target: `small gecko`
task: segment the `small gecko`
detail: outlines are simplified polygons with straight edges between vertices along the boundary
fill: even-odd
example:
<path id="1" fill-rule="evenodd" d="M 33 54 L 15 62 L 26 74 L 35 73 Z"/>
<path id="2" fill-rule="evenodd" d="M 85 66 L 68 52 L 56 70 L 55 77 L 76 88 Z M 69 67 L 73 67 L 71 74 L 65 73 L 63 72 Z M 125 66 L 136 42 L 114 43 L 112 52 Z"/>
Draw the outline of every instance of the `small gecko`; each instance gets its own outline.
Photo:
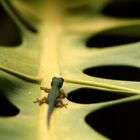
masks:
<path id="1" fill-rule="evenodd" d="M 54 107 L 66 107 L 67 104 L 65 104 L 62 102 L 62 98 L 65 98 L 66 96 L 62 89 L 61 88 L 63 84 L 64 80 L 63 78 L 59 77 L 53 77 L 52 80 L 51 85 L 51 89 L 49 89 L 46 87 L 40 87 L 40 89 L 46 91 L 44 92 L 49 93 L 47 97 L 42 98 L 41 100 L 37 98 L 35 102 L 34 100 L 34 103 L 39 103 L 39 105 L 41 105 L 45 103 L 49 105 L 48 109 L 47 120 L 47 124 L 49 129 L 50 123 L 50 121 L 51 115 L 54 109 Z"/>

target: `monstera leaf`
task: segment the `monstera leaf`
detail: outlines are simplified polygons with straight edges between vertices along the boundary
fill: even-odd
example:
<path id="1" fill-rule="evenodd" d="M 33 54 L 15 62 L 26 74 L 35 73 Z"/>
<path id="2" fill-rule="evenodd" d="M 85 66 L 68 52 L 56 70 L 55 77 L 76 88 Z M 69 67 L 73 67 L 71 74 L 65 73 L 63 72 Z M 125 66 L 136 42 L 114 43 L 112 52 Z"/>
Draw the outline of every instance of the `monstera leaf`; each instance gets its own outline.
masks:
<path id="1" fill-rule="evenodd" d="M 87 0 L 68 1 L 50 0 L 46 1 L 28 0 L 15 1 L 9 0 L 1 0 L 0 3 L 0 90 L 0 139 L 7 140 L 72 140 L 99 140 L 114 139 L 118 140 L 131 139 L 139 139 L 140 121 L 139 122 L 140 112 L 139 108 L 140 104 L 140 41 L 140 15 L 139 10 L 140 2 L 135 0 L 122 1 L 104 0 L 93 1 Z M 33 103 L 36 98 L 40 98 L 47 95 L 40 90 L 40 86 L 46 86 L 50 87 L 51 79 L 54 77 L 60 76 L 64 78 L 63 91 L 69 96 L 63 101 L 68 104 L 67 108 L 56 108 L 51 117 L 51 128 L 47 129 L 46 118 L 48 105 L 39 106 Z"/>

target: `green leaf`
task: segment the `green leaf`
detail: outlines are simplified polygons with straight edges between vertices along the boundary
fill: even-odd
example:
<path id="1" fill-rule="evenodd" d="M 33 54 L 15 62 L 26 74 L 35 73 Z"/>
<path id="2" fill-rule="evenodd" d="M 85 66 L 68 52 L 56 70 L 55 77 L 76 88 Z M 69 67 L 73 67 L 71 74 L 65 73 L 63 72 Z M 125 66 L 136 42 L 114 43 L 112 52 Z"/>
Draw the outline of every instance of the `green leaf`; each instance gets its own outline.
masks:
<path id="1" fill-rule="evenodd" d="M 140 103 L 140 89 L 139 85 L 140 79 L 139 73 L 140 67 L 140 16 L 137 11 L 137 7 L 140 3 L 136 1 L 124 1 L 114 2 L 113 0 L 87 1 L 83 0 L 75 1 L 58 1 L 54 0 L 47 1 L 43 0 L 37 1 L 28 0 L 21 1 L 1 0 L 0 3 L 0 32 L 0 122 L 0 139 L 9 140 L 13 139 L 16 140 L 69 140 L 81 140 L 90 139 L 95 140 L 118 139 L 139 139 L 139 121 L 140 113 L 138 107 Z M 51 129 L 48 130 L 46 122 L 48 105 L 37 106 L 33 102 L 37 99 L 48 95 L 39 90 L 41 86 L 51 87 L 51 79 L 55 76 L 62 76 L 64 79 L 63 91 L 69 96 L 62 101 L 68 103 L 67 108 L 56 108 L 53 113 L 51 119 Z"/>

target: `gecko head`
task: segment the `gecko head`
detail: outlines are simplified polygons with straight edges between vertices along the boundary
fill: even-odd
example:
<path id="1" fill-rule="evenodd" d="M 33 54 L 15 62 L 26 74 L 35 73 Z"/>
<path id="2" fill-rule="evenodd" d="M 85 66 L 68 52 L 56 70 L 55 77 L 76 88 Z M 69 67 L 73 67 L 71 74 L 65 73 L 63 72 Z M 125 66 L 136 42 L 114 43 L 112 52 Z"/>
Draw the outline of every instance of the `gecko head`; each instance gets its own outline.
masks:
<path id="1" fill-rule="evenodd" d="M 59 77 L 53 77 L 52 79 L 51 86 L 55 85 L 54 84 L 58 86 L 60 89 L 62 87 L 64 80 L 63 78 Z"/>

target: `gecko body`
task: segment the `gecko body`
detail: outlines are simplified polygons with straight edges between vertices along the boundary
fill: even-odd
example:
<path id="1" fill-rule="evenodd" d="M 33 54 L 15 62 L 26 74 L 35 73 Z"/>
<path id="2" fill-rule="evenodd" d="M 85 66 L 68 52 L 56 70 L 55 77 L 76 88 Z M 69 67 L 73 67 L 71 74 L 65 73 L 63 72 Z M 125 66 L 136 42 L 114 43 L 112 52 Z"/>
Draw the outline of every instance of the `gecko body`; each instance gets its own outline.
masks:
<path id="1" fill-rule="evenodd" d="M 66 96 L 62 90 L 61 91 L 62 84 L 63 86 L 64 79 L 60 77 L 53 77 L 52 80 L 51 85 L 51 89 L 49 89 L 46 87 L 41 87 L 41 90 L 43 90 L 48 93 L 49 93 L 47 97 L 45 97 L 42 99 L 41 100 L 37 99 L 34 103 L 39 103 L 39 105 L 41 105 L 45 103 L 46 103 L 50 106 L 48 106 L 47 121 L 48 129 L 50 126 L 50 121 L 51 115 L 54 109 L 54 107 L 66 107 L 66 104 L 63 103 L 61 99 L 65 97 L 66 97 Z"/>

